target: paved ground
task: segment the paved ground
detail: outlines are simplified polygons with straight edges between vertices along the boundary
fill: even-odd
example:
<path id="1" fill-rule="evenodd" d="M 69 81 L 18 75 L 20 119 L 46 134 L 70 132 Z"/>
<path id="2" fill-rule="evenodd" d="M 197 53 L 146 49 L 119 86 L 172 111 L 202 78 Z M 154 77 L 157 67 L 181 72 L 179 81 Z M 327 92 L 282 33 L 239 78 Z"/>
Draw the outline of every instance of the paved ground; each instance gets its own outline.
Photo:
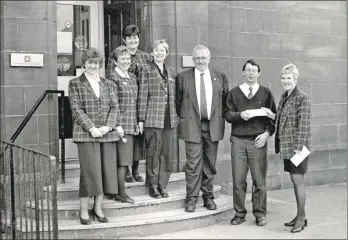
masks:
<path id="1" fill-rule="evenodd" d="M 256 226 L 251 210 L 250 194 L 247 197 L 247 208 L 248 210 L 247 221 L 238 226 L 232 226 L 229 219 L 217 225 L 178 232 L 144 237 L 140 239 L 267 239 L 347 239 L 347 183 L 342 184 L 335 184 L 307 187 L 307 196 L 306 213 L 308 220 L 308 226 L 301 233 L 290 233 L 290 227 L 285 227 L 283 223 L 293 218 L 296 213 L 296 206 L 294 194 L 292 189 L 273 191 L 268 192 L 268 214 L 267 216 L 268 224 L 263 227 Z"/>

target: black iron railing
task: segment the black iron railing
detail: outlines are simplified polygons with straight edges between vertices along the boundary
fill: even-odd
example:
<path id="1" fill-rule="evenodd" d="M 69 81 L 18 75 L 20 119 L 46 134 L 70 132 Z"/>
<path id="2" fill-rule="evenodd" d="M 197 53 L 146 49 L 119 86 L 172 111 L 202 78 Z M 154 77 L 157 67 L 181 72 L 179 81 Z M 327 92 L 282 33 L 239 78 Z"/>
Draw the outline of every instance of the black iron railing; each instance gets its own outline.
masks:
<path id="1" fill-rule="evenodd" d="M 64 122 L 64 95 L 65 97 L 64 91 L 60 90 L 45 90 L 43 93 L 21 123 L 20 125 L 10 139 L 10 142 L 13 143 L 19 135 L 29 121 L 32 116 L 40 105 L 48 93 L 49 94 L 60 94 L 61 98 L 60 99 L 61 103 L 59 109 L 58 108 L 59 114 L 59 131 L 60 136 L 59 137 L 61 140 L 61 182 L 65 184 L 65 143 Z M 58 167 L 58 163 L 57 161 L 57 165 Z"/>
<path id="2" fill-rule="evenodd" d="M 1 141 L 0 178 L 0 213 L 1 239 L 58 239 L 57 201 L 56 158 L 28 148 L 25 148 L 15 144 Z"/>

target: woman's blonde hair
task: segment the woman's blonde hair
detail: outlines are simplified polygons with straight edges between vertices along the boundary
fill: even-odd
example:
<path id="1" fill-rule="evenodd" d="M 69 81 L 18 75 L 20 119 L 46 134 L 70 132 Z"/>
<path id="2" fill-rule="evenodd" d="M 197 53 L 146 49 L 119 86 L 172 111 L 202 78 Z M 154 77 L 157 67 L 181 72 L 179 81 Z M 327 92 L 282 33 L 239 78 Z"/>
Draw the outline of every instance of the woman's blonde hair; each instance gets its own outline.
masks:
<path id="1" fill-rule="evenodd" d="M 154 41 L 152 45 L 151 52 L 157 47 L 160 45 L 162 45 L 165 49 L 168 54 L 169 52 L 169 46 L 167 42 L 166 43 L 166 39 L 161 39 Z"/>
<path id="2" fill-rule="evenodd" d="M 83 53 L 81 57 L 81 62 L 82 66 L 84 66 L 86 62 L 90 59 L 97 59 L 100 65 L 100 68 L 102 68 L 104 62 L 104 58 L 99 51 L 95 48 L 90 48 L 83 52 Z"/>
<path id="3" fill-rule="evenodd" d="M 299 76 L 299 71 L 297 67 L 293 63 L 289 63 L 291 64 L 288 64 L 282 67 L 281 74 L 281 75 L 289 73 L 292 73 L 295 80 L 297 80 Z"/>

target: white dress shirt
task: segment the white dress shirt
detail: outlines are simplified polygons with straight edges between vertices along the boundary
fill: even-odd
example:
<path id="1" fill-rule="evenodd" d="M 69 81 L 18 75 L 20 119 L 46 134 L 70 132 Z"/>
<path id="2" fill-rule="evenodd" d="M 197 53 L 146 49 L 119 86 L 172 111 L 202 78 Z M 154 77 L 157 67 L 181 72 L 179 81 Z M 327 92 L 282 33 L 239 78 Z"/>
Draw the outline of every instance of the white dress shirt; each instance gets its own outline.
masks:
<path id="1" fill-rule="evenodd" d="M 248 98 L 249 92 L 250 92 L 249 88 L 252 87 L 252 92 L 253 96 L 255 95 L 259 88 L 259 84 L 257 83 L 251 86 L 245 83 L 244 83 L 239 86 L 239 87 L 246 97 Z"/>
<path id="2" fill-rule="evenodd" d="M 126 78 L 130 79 L 130 77 L 127 71 L 125 74 L 121 69 L 119 69 L 116 65 L 115 70 L 122 78 Z"/>
<path id="3" fill-rule="evenodd" d="M 203 72 L 200 71 L 195 68 L 195 80 L 196 92 L 199 109 L 200 110 L 201 109 L 200 102 L 200 83 L 201 73 L 204 73 L 203 77 L 204 79 L 205 91 L 206 97 L 207 109 L 208 119 L 210 119 L 211 114 L 212 94 L 213 91 L 212 86 L 211 76 L 209 68 L 208 68 Z"/>
<path id="4" fill-rule="evenodd" d="M 94 92 L 98 99 L 100 96 L 100 88 L 99 81 L 100 83 L 100 78 L 98 75 L 95 79 L 91 79 L 90 76 L 89 77 L 86 73 L 85 75 L 91 86 Z"/>

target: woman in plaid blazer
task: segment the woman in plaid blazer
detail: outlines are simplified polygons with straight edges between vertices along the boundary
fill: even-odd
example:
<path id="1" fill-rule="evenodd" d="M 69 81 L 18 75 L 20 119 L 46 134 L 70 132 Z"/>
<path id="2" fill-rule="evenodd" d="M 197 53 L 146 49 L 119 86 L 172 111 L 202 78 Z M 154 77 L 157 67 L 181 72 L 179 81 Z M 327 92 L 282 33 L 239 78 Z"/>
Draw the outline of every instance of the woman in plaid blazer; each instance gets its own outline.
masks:
<path id="1" fill-rule="evenodd" d="M 140 69 L 139 76 L 138 111 L 138 119 L 141 123 L 140 128 L 144 127 L 144 131 L 146 144 L 146 177 L 145 184 L 149 189 L 149 195 L 154 198 L 169 197 L 166 189 L 171 172 L 171 161 L 175 155 L 173 146 L 175 139 L 175 128 L 178 122 L 175 105 L 175 80 L 174 72 L 172 68 L 164 64 L 164 60 L 168 55 L 169 47 L 165 40 L 158 40 L 153 43 L 151 54 L 154 58 L 154 61 L 148 61 L 148 65 Z"/>
<path id="2" fill-rule="evenodd" d="M 120 117 L 117 97 L 113 89 L 113 83 L 105 78 L 99 77 L 99 69 L 102 67 L 103 59 L 100 53 L 95 48 L 91 48 L 82 54 L 82 64 L 85 69 L 85 73 L 69 82 L 69 97 L 73 120 L 73 140 L 77 145 L 80 164 L 80 187 L 79 191 L 80 201 L 80 222 L 83 224 L 91 224 L 88 213 L 88 200 L 90 196 L 94 196 L 94 206 L 92 210 L 93 218 L 97 217 L 98 221 L 103 222 L 109 221 L 104 215 L 101 206 L 102 205 L 103 193 L 117 194 L 117 172 L 116 141 L 123 136 L 123 131 L 120 125 Z"/>
<path id="3" fill-rule="evenodd" d="M 120 123 L 124 131 L 126 142 L 121 141 L 117 142 L 118 174 L 118 195 L 113 196 L 114 200 L 126 203 L 134 203 L 134 200 L 127 195 L 125 191 L 125 180 L 126 170 L 133 162 L 133 156 L 134 136 L 139 135 L 139 126 L 137 120 L 137 104 L 138 88 L 136 76 L 132 73 L 128 73 L 128 70 L 131 64 L 130 56 L 130 52 L 126 46 L 120 46 L 114 50 L 112 55 L 116 66 L 114 71 L 110 73 L 109 78 L 114 82 L 115 92 L 117 92 L 119 106 L 121 114 L 121 121 Z"/>
<path id="4" fill-rule="evenodd" d="M 305 205 L 306 195 L 304 181 L 304 176 L 307 171 L 308 165 L 308 157 L 296 167 L 290 160 L 296 153 L 300 152 L 304 146 L 310 149 L 311 138 L 310 127 L 311 110 L 308 96 L 297 88 L 299 72 L 297 68 L 294 64 L 288 64 L 283 67 L 281 73 L 281 81 L 285 91 L 282 95 L 279 103 L 276 118 L 276 124 L 275 147 L 276 153 L 280 153 L 280 157 L 283 159 L 284 165 L 284 171 L 289 172 L 294 188 L 297 205 L 297 216 L 292 220 L 283 224 L 286 226 L 292 226 L 291 232 L 293 233 L 302 231 L 307 224 L 307 220 L 305 216 Z M 271 111 L 267 110 L 268 116 L 274 119 L 275 115 Z"/>

